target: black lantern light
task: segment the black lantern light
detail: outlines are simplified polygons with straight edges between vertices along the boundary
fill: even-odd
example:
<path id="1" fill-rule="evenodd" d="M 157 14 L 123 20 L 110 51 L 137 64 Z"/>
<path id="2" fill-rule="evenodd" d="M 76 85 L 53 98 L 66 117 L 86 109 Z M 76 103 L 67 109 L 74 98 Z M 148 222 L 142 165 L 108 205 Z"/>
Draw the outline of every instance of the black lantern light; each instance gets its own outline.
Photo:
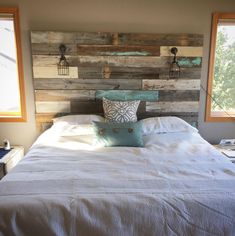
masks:
<path id="1" fill-rule="evenodd" d="M 65 45 L 63 44 L 62 43 L 59 47 L 61 57 L 60 55 L 60 59 L 58 65 L 57 63 L 58 75 L 69 75 L 69 64 L 65 56 L 66 49 L 67 49 Z"/>
<path id="2" fill-rule="evenodd" d="M 171 50 L 171 52 L 174 56 L 173 60 L 170 65 L 169 73 L 169 77 L 170 79 L 179 78 L 180 76 L 180 67 L 177 61 L 176 55 L 178 51 L 179 50 L 175 47 L 172 47 Z"/>

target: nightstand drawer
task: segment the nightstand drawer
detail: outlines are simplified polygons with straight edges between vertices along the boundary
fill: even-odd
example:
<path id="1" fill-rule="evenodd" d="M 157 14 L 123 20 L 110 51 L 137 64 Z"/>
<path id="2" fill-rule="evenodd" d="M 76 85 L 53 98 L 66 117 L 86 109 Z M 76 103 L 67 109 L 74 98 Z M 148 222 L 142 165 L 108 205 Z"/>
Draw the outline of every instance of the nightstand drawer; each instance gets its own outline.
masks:
<path id="1" fill-rule="evenodd" d="M 19 161 L 24 157 L 24 148 L 21 146 L 14 146 L 12 150 L 5 155 L 5 156 L 0 159 L 0 179 L 9 172 L 12 168 L 16 166 Z"/>

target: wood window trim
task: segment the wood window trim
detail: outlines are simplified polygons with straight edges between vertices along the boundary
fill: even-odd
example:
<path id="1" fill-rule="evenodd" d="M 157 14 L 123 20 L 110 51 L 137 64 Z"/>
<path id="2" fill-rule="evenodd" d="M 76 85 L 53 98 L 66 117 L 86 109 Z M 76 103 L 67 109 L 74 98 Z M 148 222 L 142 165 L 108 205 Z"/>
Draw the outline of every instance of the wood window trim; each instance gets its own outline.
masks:
<path id="1" fill-rule="evenodd" d="M 215 116 L 211 115 L 214 113 L 215 114 L 217 112 L 212 112 L 211 109 L 212 97 L 211 99 L 212 90 L 214 75 L 215 54 L 216 45 L 217 27 L 220 19 L 235 19 L 235 13 L 221 13 L 215 12 L 217 13 L 213 13 L 212 24 L 211 35 L 210 46 L 209 67 L 208 78 L 207 89 L 206 104 L 205 121 L 208 122 L 234 122 L 235 120 L 235 116 L 233 117 L 225 117 L 225 113 L 223 112 L 222 111 L 221 116 Z"/>
<path id="2" fill-rule="evenodd" d="M 24 82 L 23 64 L 22 53 L 21 42 L 20 29 L 19 12 L 18 7 L 0 7 L 0 14 L 12 14 L 14 21 L 15 40 L 16 42 L 17 62 L 18 73 L 19 85 L 20 97 L 21 113 L 21 117 L 0 117 L 0 122 L 25 122 L 27 121 L 26 112 L 26 104 Z"/>

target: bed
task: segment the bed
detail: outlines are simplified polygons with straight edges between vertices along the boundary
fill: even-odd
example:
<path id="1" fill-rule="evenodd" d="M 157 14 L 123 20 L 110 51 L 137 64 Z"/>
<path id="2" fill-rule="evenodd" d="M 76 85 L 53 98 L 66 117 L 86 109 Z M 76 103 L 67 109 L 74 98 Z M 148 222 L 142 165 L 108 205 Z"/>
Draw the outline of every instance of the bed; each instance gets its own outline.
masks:
<path id="1" fill-rule="evenodd" d="M 197 130 L 188 125 L 186 129 L 180 129 L 178 125 L 164 125 L 164 118 L 149 118 L 144 124 L 143 131 L 144 147 L 97 147 L 92 144 L 93 134 L 83 130 L 90 130 L 89 125 L 78 132 L 77 127 L 62 122 L 53 126 L 42 134 L 34 144 L 26 156 L 0 183 L 0 235 L 45 235 L 80 235 L 85 236 L 114 235 L 178 235 L 182 236 L 195 235 L 235 235 L 235 166 L 201 137 Z"/>

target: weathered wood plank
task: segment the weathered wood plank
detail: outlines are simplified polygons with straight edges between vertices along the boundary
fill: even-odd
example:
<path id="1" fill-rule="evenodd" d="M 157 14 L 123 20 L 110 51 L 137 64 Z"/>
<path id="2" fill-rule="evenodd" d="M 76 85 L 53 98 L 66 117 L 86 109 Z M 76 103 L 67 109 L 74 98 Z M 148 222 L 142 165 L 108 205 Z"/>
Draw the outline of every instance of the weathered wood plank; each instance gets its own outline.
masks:
<path id="1" fill-rule="evenodd" d="M 72 66 L 103 66 L 107 65 L 111 66 L 130 67 L 155 67 L 153 68 L 169 67 L 169 63 L 171 59 L 171 57 L 155 57 L 145 56 L 141 57 L 135 56 L 137 57 L 131 56 L 133 57 L 123 56 L 68 56 L 66 57 L 71 67 Z M 33 65 L 36 66 L 56 66 L 59 61 L 59 56 L 49 55 L 33 55 Z"/>
<path id="2" fill-rule="evenodd" d="M 60 52 L 59 48 L 60 44 L 56 43 L 57 44 L 47 43 L 32 43 L 31 45 L 32 55 L 59 55 L 60 53 Z M 77 45 L 75 44 L 66 44 L 66 51 L 65 56 L 70 55 L 77 55 Z"/>
<path id="3" fill-rule="evenodd" d="M 69 67 L 69 75 L 58 75 L 58 71 L 57 66 L 52 67 L 42 67 L 34 66 L 33 69 L 33 74 L 34 78 L 72 78 L 78 78 L 78 67 Z"/>
<path id="4" fill-rule="evenodd" d="M 113 33 L 90 32 L 68 32 L 48 31 L 31 31 L 31 42 L 34 43 L 47 43 L 62 44 L 60 43 L 69 44 L 90 44 L 92 45 L 103 44 L 105 45 L 112 44 L 113 38 Z"/>
<path id="5" fill-rule="evenodd" d="M 166 57 L 144 56 L 140 56 L 142 57 L 136 56 L 71 56 L 69 55 L 66 57 L 71 67 L 72 66 L 103 66 L 107 65 L 111 66 L 128 67 L 144 67 L 165 68 L 169 68 L 169 64 L 172 60 L 172 57 Z M 59 56 L 51 55 L 33 55 L 33 66 L 56 66 L 59 61 Z M 201 67 L 201 61 L 202 61 L 200 57 L 178 57 L 178 62 L 181 67 Z"/>
<path id="6" fill-rule="evenodd" d="M 70 101 L 58 101 L 60 102 L 54 101 L 36 101 L 36 112 L 39 113 L 70 113 L 71 111 L 71 106 Z"/>
<path id="7" fill-rule="evenodd" d="M 78 65 L 94 66 L 94 65 L 98 66 L 107 65 L 111 66 L 128 67 L 156 67 L 160 68 L 165 67 L 169 67 L 169 62 L 171 58 L 165 57 L 145 56 L 140 57 L 136 56 L 85 56 L 79 56 L 79 63 Z"/>
<path id="8" fill-rule="evenodd" d="M 35 115 L 36 121 L 37 123 L 52 122 L 52 119 L 58 117 L 63 116 L 68 114 L 66 113 L 38 113 Z"/>
<path id="9" fill-rule="evenodd" d="M 33 66 L 36 67 L 46 67 L 51 66 L 53 67 L 57 65 L 60 59 L 60 55 L 32 55 L 33 62 Z M 78 61 L 78 57 L 76 56 L 67 55 L 66 58 L 69 63 L 69 64 L 71 67 L 78 66 L 79 62 Z"/>
<path id="10" fill-rule="evenodd" d="M 143 79 L 147 80 L 152 79 L 169 79 L 169 68 L 146 67 L 124 67 L 110 66 L 111 73 L 110 75 L 110 79 Z M 104 67 L 100 66 L 79 66 L 79 78 L 88 79 L 96 79 L 103 78 L 102 72 Z M 199 68 L 181 68 L 181 75 L 179 79 L 200 79 L 201 75 L 201 69 Z"/>
<path id="11" fill-rule="evenodd" d="M 147 102 L 146 105 L 146 111 L 149 112 L 163 112 L 161 113 L 170 112 L 197 112 L 199 107 L 199 102 L 197 101 L 183 101 L 179 102 Z"/>
<path id="12" fill-rule="evenodd" d="M 153 117 L 171 116 L 182 117 L 191 117 L 193 119 L 197 119 L 198 117 L 198 112 L 176 112 L 178 111 L 174 112 L 165 112 L 163 113 L 158 111 L 154 112 L 151 112 L 147 111 L 147 112 L 143 114 L 139 114 L 139 118 L 144 119 L 144 118 Z"/>
<path id="13" fill-rule="evenodd" d="M 150 91 L 132 90 L 97 90 L 95 96 L 98 99 L 106 98 L 110 100 L 114 100 L 123 101 L 132 100 L 151 101 L 157 101 L 158 99 L 158 91 Z"/>
<path id="14" fill-rule="evenodd" d="M 178 101 L 199 101 L 200 93 L 200 91 L 198 90 L 160 90 L 159 93 L 159 101 L 173 101 L 171 102 Z"/>
<path id="15" fill-rule="evenodd" d="M 68 89 L 89 90 L 93 90 L 120 89 L 127 89 L 140 90 L 142 86 L 141 80 L 137 80 L 133 79 L 132 80 L 114 79 L 116 80 L 110 79 L 102 79 L 104 80 L 98 79 L 46 79 L 42 78 L 44 79 L 34 79 L 34 85 L 35 89 L 39 90 L 42 89 L 48 89 L 46 90 L 53 89 Z"/>
<path id="16" fill-rule="evenodd" d="M 38 101 L 62 101 L 81 100 L 94 100 L 95 98 L 95 90 L 35 90 L 35 100 Z"/>
<path id="17" fill-rule="evenodd" d="M 77 114 L 103 114 L 103 105 L 101 100 L 98 100 L 94 101 L 72 101 L 71 104 L 71 112 Z M 141 101 L 139 106 L 138 109 L 137 113 L 145 113 L 146 111 L 146 102 L 142 101 Z"/>
<path id="18" fill-rule="evenodd" d="M 200 88 L 200 81 L 199 79 L 195 80 L 191 79 L 193 80 L 176 79 L 166 80 L 159 79 L 157 80 L 142 80 L 143 90 L 199 90 Z"/>
<path id="19" fill-rule="evenodd" d="M 81 114 L 103 114 L 103 106 L 101 101 L 72 101 L 71 104 L 71 111 L 72 113 Z"/>
<path id="20" fill-rule="evenodd" d="M 160 47 L 156 46 L 152 46 L 132 45 L 116 45 L 118 46 L 112 45 L 78 45 L 77 48 L 77 52 L 79 56 L 85 55 L 85 56 L 89 55 L 90 56 L 160 56 Z"/>
<path id="21" fill-rule="evenodd" d="M 203 47 L 184 46 L 183 46 L 161 46 L 160 49 L 160 56 L 172 56 L 171 52 L 170 51 L 172 47 L 177 47 L 178 51 L 177 53 L 177 57 L 202 57 L 203 53 Z"/>
<path id="22" fill-rule="evenodd" d="M 158 79 L 160 71 L 159 68 L 139 67 L 123 67 L 109 66 L 111 74 L 110 75 L 110 79 L 128 79 L 126 80 L 133 79 Z M 103 74 L 104 68 L 105 67 L 99 66 L 79 66 L 79 78 L 82 79 L 100 79 L 104 78 Z"/>
<path id="23" fill-rule="evenodd" d="M 141 34 L 127 33 L 129 34 L 123 33 L 119 33 L 119 43 L 122 45 L 142 45 L 169 46 L 173 45 L 180 46 L 202 46 L 203 44 L 203 35 L 201 34 Z"/>
<path id="24" fill-rule="evenodd" d="M 45 31 L 31 31 L 31 43 L 68 43 L 91 44 L 102 44 L 104 45 L 113 44 L 113 39 L 116 34 L 117 36 L 117 41 L 119 45 L 154 45 L 160 46 L 164 45 L 169 46 L 173 45 L 180 46 L 203 46 L 203 34 L 145 34 L 123 33 L 103 33 L 97 32 L 99 33 L 89 32 L 67 32 Z"/>
<path id="25" fill-rule="evenodd" d="M 188 68 L 182 68 L 181 66 L 181 70 L 179 80 L 182 79 L 200 79 L 201 77 L 201 68 L 190 67 Z M 161 79 L 169 79 L 169 68 L 160 68 L 159 77 Z"/>

